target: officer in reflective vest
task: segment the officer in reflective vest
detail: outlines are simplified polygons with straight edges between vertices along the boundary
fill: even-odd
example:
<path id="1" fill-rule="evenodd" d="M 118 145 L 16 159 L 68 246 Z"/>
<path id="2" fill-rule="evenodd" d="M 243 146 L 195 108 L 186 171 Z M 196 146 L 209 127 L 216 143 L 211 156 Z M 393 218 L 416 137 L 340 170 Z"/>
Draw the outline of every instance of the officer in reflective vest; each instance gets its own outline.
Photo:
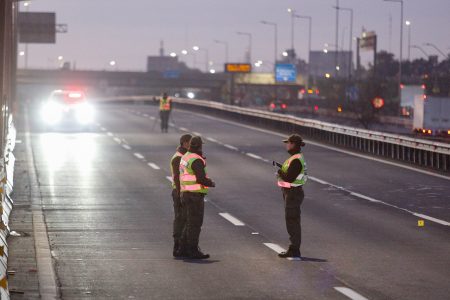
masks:
<path id="1" fill-rule="evenodd" d="M 172 107 L 172 100 L 169 98 L 167 93 L 163 93 L 163 95 L 160 99 L 160 103 L 159 108 L 160 112 L 161 128 L 161 132 L 168 132 L 168 125 L 170 114 Z"/>
<path id="2" fill-rule="evenodd" d="M 286 145 L 286 149 L 291 156 L 286 160 L 278 171 L 278 177 L 277 175 L 278 185 L 282 191 L 285 207 L 285 218 L 287 230 L 290 237 L 290 245 L 287 251 L 279 254 L 279 257 L 285 258 L 292 257 L 301 258 L 300 248 L 301 240 L 301 209 L 300 207 L 304 198 L 303 186 L 307 180 L 307 166 L 300 147 L 306 146 L 301 136 L 297 134 L 293 134 L 283 141 Z"/>
<path id="3" fill-rule="evenodd" d="M 183 242 L 181 238 L 182 238 L 182 232 L 184 228 L 185 224 L 185 217 L 183 214 L 181 200 L 180 177 L 180 171 L 179 169 L 181 158 L 187 151 L 189 146 L 190 140 L 192 136 L 190 134 L 186 134 L 181 136 L 180 141 L 180 145 L 171 159 L 172 186 L 172 195 L 174 211 L 173 232 L 174 243 L 173 252 L 173 257 L 179 257 Z"/>
<path id="4" fill-rule="evenodd" d="M 181 255 L 193 259 L 205 259 L 209 258 L 209 254 L 202 253 L 199 247 L 199 238 L 203 222 L 204 212 L 204 199 L 209 187 L 215 187 L 215 183 L 207 176 L 206 161 L 202 152 L 202 146 L 203 142 L 200 137 L 196 136 L 191 138 L 188 152 L 182 156 L 180 163 L 180 180 L 181 198 L 183 210 L 186 217 L 186 224 L 183 231 L 183 241 L 186 241 L 185 248 L 181 250 Z"/>

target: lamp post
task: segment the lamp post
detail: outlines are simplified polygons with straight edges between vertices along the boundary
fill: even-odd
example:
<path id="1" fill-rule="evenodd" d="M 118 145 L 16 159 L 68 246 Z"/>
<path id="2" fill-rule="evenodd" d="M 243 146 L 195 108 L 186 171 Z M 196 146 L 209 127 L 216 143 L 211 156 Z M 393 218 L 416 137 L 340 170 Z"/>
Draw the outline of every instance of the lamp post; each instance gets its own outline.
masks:
<path id="1" fill-rule="evenodd" d="M 252 62 L 252 34 L 247 32 L 236 32 L 236 34 L 246 36 L 248 37 L 249 41 L 248 51 L 247 62 L 250 63 Z"/>
<path id="2" fill-rule="evenodd" d="M 277 62 L 278 50 L 278 27 L 277 23 L 266 21 L 261 21 L 262 24 L 272 26 L 274 27 L 274 64 L 275 66 Z"/>
<path id="3" fill-rule="evenodd" d="M 308 61 L 310 60 L 310 56 L 312 44 L 312 17 L 310 16 L 299 15 L 295 15 L 296 18 L 303 19 L 307 19 L 309 24 L 308 44 Z"/>
<path id="4" fill-rule="evenodd" d="M 408 30 L 408 61 L 412 60 L 411 59 L 411 23 L 408 19 L 407 21 L 406 19 L 405 24 L 407 26 Z"/>
<path id="5" fill-rule="evenodd" d="M 224 45 L 225 49 L 225 63 L 228 63 L 229 61 L 229 46 L 228 42 L 219 40 L 214 40 L 215 43 Z"/>
<path id="6" fill-rule="evenodd" d="M 295 53 L 294 46 L 294 39 L 295 33 L 294 35 L 295 17 L 295 10 L 291 9 L 293 8 L 288 8 L 287 10 L 289 14 L 290 12 L 291 18 L 291 48 L 293 52 L 294 53 Z"/>
<path id="7" fill-rule="evenodd" d="M 429 56 L 429 54 L 421 47 L 417 45 L 411 45 L 412 50 L 413 49 L 417 49 L 421 51 L 427 59 Z"/>
<path id="8" fill-rule="evenodd" d="M 209 50 L 205 48 L 202 48 L 198 46 L 194 46 L 191 48 L 195 51 L 201 51 L 205 52 L 205 72 L 207 73 L 209 69 Z"/>
<path id="9" fill-rule="evenodd" d="M 336 67 L 335 74 L 337 78 L 338 73 L 338 69 L 339 61 L 338 63 L 339 54 L 339 50 L 338 46 L 339 42 L 339 11 L 340 7 L 339 4 L 339 0 L 336 0 L 336 7 L 335 5 L 336 11 L 336 19 L 335 38 L 335 65 Z"/>
<path id="10" fill-rule="evenodd" d="M 401 99 L 401 95 L 402 91 L 401 89 L 402 81 L 402 70 L 403 50 L 403 24 L 404 24 L 403 20 L 404 8 L 404 4 L 403 0 L 383 0 L 386 2 L 391 2 L 400 3 L 401 8 L 400 17 L 400 45 L 399 64 L 399 70 L 398 87 L 399 99 Z"/>
<path id="11" fill-rule="evenodd" d="M 350 32 L 349 51 L 350 59 L 348 69 L 348 73 L 349 79 L 351 78 L 352 74 L 353 52 L 352 54 L 353 40 L 353 26 L 354 12 L 352 8 L 350 8 L 338 7 L 338 9 L 349 12 L 350 14 Z"/>
<path id="12" fill-rule="evenodd" d="M 423 45 L 428 46 L 433 48 L 438 52 L 445 58 L 447 57 L 444 52 L 439 49 L 435 44 L 430 43 L 426 43 Z"/>

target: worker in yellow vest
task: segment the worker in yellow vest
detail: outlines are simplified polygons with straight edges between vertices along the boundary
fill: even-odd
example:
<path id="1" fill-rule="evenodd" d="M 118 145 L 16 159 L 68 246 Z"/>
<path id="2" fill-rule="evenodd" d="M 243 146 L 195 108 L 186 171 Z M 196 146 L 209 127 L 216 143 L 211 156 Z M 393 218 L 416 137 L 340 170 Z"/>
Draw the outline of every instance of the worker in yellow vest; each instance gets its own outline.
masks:
<path id="1" fill-rule="evenodd" d="M 215 183 L 207 176 L 206 160 L 202 152 L 202 148 L 203 142 L 201 137 L 195 136 L 191 138 L 188 152 L 182 156 L 180 163 L 180 186 L 183 211 L 186 217 L 186 224 L 183 231 L 183 241 L 186 241 L 185 248 L 182 250 L 180 255 L 185 256 L 191 259 L 205 259 L 209 258 L 209 254 L 202 253 L 199 247 L 199 238 L 203 222 L 204 212 L 204 199 L 210 187 L 215 187 Z"/>
<path id="2" fill-rule="evenodd" d="M 162 97 L 160 99 L 159 111 L 160 111 L 161 131 L 162 132 L 168 132 L 168 126 L 170 115 L 172 108 L 172 100 L 169 98 L 167 93 L 163 93 Z"/>
<path id="3" fill-rule="evenodd" d="M 190 142 L 192 136 L 189 134 L 185 134 L 180 137 L 180 145 L 171 159 L 172 186 L 172 195 L 174 212 L 173 231 L 174 244 L 173 251 L 173 257 L 180 257 L 181 253 L 180 252 L 183 244 L 182 237 L 182 232 L 184 228 L 186 219 L 183 213 L 182 208 L 181 200 L 180 177 L 180 171 L 179 169 L 181 158 L 188 150 Z"/>
<path id="4" fill-rule="evenodd" d="M 307 180 L 307 168 L 303 153 L 301 152 L 301 148 L 305 146 L 305 144 L 301 136 L 297 134 L 293 134 L 283 141 L 286 145 L 286 149 L 291 156 L 286 160 L 278 171 L 277 177 L 278 185 L 282 191 L 285 207 L 285 218 L 287 230 L 290 237 L 290 245 L 287 251 L 279 254 L 279 257 L 286 258 L 301 258 L 300 246 L 301 244 L 301 207 L 304 197 L 303 187 Z"/>

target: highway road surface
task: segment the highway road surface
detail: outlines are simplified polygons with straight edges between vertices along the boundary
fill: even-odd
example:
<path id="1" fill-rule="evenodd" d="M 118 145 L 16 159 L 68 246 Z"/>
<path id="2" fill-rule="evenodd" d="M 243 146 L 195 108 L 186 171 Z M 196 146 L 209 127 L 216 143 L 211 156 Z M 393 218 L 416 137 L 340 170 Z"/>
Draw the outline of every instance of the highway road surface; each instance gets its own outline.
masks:
<path id="1" fill-rule="evenodd" d="M 98 108 L 97 123 L 90 133 L 68 130 L 45 132 L 30 109 L 21 115 L 18 138 L 24 141 L 18 145 L 18 161 L 26 161 L 34 200 L 34 225 L 42 229 L 35 238 L 42 247 L 37 256 L 38 272 L 48 295 L 55 293 L 63 299 L 431 299 L 450 299 L 450 179 L 442 176 L 377 160 L 308 141 L 304 151 L 309 170 L 310 179 L 305 187 L 305 198 L 302 208 L 302 261 L 277 258 L 277 253 L 288 246 L 281 193 L 276 184 L 272 160 L 283 161 L 287 158 L 281 134 L 187 111 L 173 111 L 169 134 L 160 134 L 157 108 L 149 105 L 103 105 Z M 205 261 L 180 260 L 172 257 L 171 225 L 173 216 L 172 208 L 169 161 L 174 152 L 181 134 L 188 132 L 203 136 L 209 174 L 218 186 L 208 194 L 205 206 L 205 219 L 199 246 L 212 257 Z M 418 227 L 418 220 L 424 220 L 426 226 Z"/>

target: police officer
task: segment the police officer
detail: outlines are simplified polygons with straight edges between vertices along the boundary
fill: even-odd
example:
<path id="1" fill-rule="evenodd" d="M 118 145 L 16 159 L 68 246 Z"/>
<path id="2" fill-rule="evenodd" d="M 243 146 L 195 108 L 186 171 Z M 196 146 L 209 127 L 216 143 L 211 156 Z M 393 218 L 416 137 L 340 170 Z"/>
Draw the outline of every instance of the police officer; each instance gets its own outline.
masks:
<path id="1" fill-rule="evenodd" d="M 161 130 L 161 132 L 168 132 L 168 124 L 171 111 L 172 107 L 172 100 L 169 98 L 167 93 L 163 93 L 163 95 L 160 99 L 160 104 L 159 108 L 160 112 Z"/>
<path id="2" fill-rule="evenodd" d="M 173 252 L 173 256 L 177 257 L 181 256 L 182 240 L 182 232 L 184 228 L 185 224 L 185 217 L 183 214 L 181 201 L 180 180 L 180 164 L 181 158 L 187 151 L 192 136 L 190 134 L 186 134 L 181 136 L 180 141 L 180 145 L 171 159 L 172 185 L 172 194 L 174 211 L 173 232 L 174 243 Z"/>
<path id="3" fill-rule="evenodd" d="M 303 186 L 307 180 L 307 168 L 303 153 L 301 151 L 301 147 L 306 146 L 301 136 L 297 134 L 293 134 L 283 141 L 286 145 L 286 150 L 291 156 L 286 160 L 278 171 L 278 186 L 280 186 L 282 191 L 285 207 L 285 218 L 287 230 L 290 237 L 290 245 L 288 250 L 279 254 L 279 257 L 285 258 L 292 257 L 301 257 L 300 249 L 301 239 L 301 211 L 300 207 L 304 198 Z"/>
<path id="4" fill-rule="evenodd" d="M 201 137 L 195 136 L 191 138 L 188 152 L 182 156 L 180 163 L 180 184 L 182 204 L 186 219 L 186 224 L 183 231 L 183 238 L 186 242 L 186 248 L 182 250 L 182 255 L 192 259 L 205 259 L 209 258 L 209 254 L 202 253 L 199 247 L 199 238 L 203 222 L 204 212 L 204 199 L 208 191 L 208 187 L 215 187 L 215 183 L 207 176 L 206 164 L 206 160 L 202 152 L 202 148 L 203 142 Z"/>

